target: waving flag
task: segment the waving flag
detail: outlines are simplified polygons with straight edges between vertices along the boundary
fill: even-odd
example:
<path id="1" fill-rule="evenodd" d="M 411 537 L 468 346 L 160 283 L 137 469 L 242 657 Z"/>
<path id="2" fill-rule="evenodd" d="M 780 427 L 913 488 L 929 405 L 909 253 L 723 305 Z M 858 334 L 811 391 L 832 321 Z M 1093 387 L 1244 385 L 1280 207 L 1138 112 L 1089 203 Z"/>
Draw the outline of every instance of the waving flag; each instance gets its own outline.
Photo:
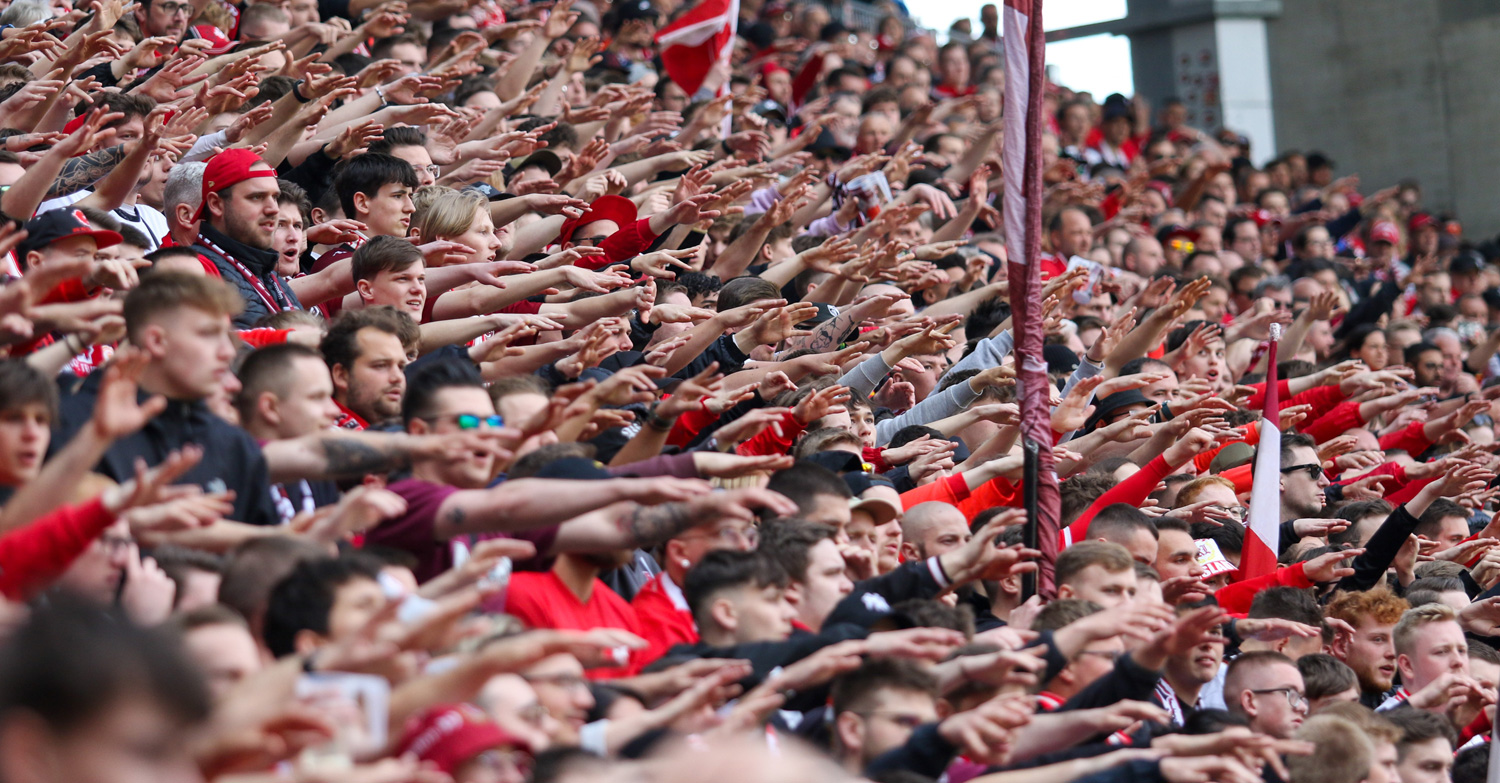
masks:
<path id="1" fill-rule="evenodd" d="M 666 74 L 690 96 L 699 90 L 715 63 L 729 58 L 737 31 L 739 0 L 705 0 L 659 31 L 655 38 Z"/>
<path id="2" fill-rule="evenodd" d="M 1050 417 L 1050 382 L 1043 354 L 1044 333 L 1039 258 L 1042 228 L 1041 211 L 1042 194 L 1041 103 L 1044 87 L 1045 46 L 1041 18 L 1042 0 L 1005 0 L 1003 26 L 1006 86 L 1004 111 L 1003 216 L 1008 258 L 1007 269 L 1015 334 L 1015 350 L 1020 398 L 1020 424 L 1026 460 L 1023 496 L 1028 514 L 1027 544 L 1042 551 L 1039 590 L 1047 598 L 1053 593 L 1053 563 L 1057 555 L 1060 520 L 1060 499 L 1055 472 Z"/>
<path id="3" fill-rule="evenodd" d="M 1279 324 L 1272 324 L 1267 361 L 1266 390 L 1263 400 L 1263 412 L 1253 474 L 1253 482 L 1246 533 L 1239 572 L 1241 580 L 1270 574 L 1276 567 L 1279 548 L 1281 481 L 1280 469 L 1281 433 L 1279 429 L 1279 402 L 1277 368 L 1277 350 L 1281 328 Z"/>

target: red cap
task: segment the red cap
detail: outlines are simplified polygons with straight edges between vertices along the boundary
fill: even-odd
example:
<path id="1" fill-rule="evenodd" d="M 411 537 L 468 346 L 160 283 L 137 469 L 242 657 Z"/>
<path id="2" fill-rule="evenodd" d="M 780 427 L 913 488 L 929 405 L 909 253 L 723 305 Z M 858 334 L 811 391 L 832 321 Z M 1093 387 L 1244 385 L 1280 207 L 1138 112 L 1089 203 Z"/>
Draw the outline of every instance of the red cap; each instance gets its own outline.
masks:
<path id="1" fill-rule="evenodd" d="M 203 39 L 209 41 L 211 45 L 205 52 L 208 56 L 217 56 L 227 53 L 235 46 L 235 42 L 231 40 L 216 26 L 208 24 L 200 24 L 189 28 L 186 39 Z"/>
<path id="2" fill-rule="evenodd" d="M 763 62 L 758 69 L 758 74 L 763 78 L 778 72 L 790 72 L 786 68 L 775 62 Z"/>
<path id="3" fill-rule="evenodd" d="M 596 221 L 612 221 L 622 228 L 637 221 L 638 210 L 634 202 L 622 196 L 616 195 L 604 195 L 595 200 L 581 216 L 565 221 L 560 230 L 557 240 L 559 244 L 570 242 L 575 231 L 580 227 Z"/>
<path id="4" fill-rule="evenodd" d="M 1146 183 L 1146 187 L 1156 191 L 1163 197 L 1168 208 L 1172 207 L 1174 203 L 1174 198 L 1171 186 L 1167 183 L 1159 180 L 1151 180 Z"/>
<path id="5" fill-rule="evenodd" d="M 526 742 L 505 732 L 484 713 L 477 708 L 467 704 L 453 704 L 434 707 L 408 721 L 398 751 L 398 755 L 413 754 L 423 761 L 433 762 L 442 772 L 451 774 L 460 766 L 484 751 L 500 747 L 511 747 L 530 750 Z"/>
<path id="6" fill-rule="evenodd" d="M 258 163 L 265 163 L 254 152 L 243 148 L 232 148 L 219 153 L 208 160 L 203 175 L 201 191 L 202 201 L 193 219 L 202 220 L 206 206 L 206 198 L 209 193 L 220 191 L 245 180 L 261 177 L 275 177 L 276 173 L 272 167 L 253 171 L 251 167 Z"/>
<path id="7" fill-rule="evenodd" d="M 1411 215 L 1408 220 L 1408 233 L 1414 233 L 1423 228 L 1432 227 L 1436 228 L 1437 224 L 1435 219 L 1430 213 L 1422 212 L 1418 212 Z"/>
<path id="8" fill-rule="evenodd" d="M 1370 231 L 1369 238 L 1371 242 L 1379 241 L 1394 244 L 1398 244 L 1400 240 L 1399 232 L 1397 227 L 1394 223 L 1387 221 L 1377 221 L 1372 227 Z"/>

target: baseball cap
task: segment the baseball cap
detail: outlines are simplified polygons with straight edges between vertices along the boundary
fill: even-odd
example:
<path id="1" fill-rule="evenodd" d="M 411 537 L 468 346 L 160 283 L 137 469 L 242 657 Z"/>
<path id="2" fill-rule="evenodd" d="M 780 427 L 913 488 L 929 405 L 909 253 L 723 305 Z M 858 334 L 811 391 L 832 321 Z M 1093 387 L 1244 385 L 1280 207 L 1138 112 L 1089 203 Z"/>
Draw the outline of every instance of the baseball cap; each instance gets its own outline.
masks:
<path id="1" fill-rule="evenodd" d="M 751 107 L 750 112 L 768 119 L 773 119 L 784 125 L 787 121 L 786 112 L 779 103 L 771 99 L 765 99 Z"/>
<path id="2" fill-rule="evenodd" d="M 815 464 L 839 474 L 854 472 L 862 472 L 865 468 L 865 463 L 860 455 L 841 450 L 829 450 L 819 452 L 803 457 L 801 461 Z"/>
<path id="3" fill-rule="evenodd" d="M 523 740 L 504 731 L 479 709 L 469 704 L 453 704 L 434 707 L 408 721 L 400 744 L 399 755 L 411 754 L 423 761 L 431 762 L 443 772 L 451 774 L 459 767 L 481 753 L 498 747 L 511 747 L 529 751 L 529 745 Z"/>
<path id="4" fill-rule="evenodd" d="M 1106 98 L 1102 106 L 1102 120 L 1107 121 L 1121 117 L 1128 118 L 1132 111 L 1126 98 L 1118 93 L 1113 93 Z"/>
<path id="5" fill-rule="evenodd" d="M 597 480 L 613 478 L 611 474 L 598 461 L 585 457 L 566 457 L 546 464 L 536 472 L 536 477 L 541 478 L 548 478 L 582 480 Z"/>
<path id="6" fill-rule="evenodd" d="M 17 246 L 17 258 L 24 258 L 26 254 L 34 250 L 39 250 L 57 241 L 76 236 L 94 237 L 98 248 L 110 247 L 122 242 L 122 236 L 118 232 L 93 228 L 82 211 L 74 208 L 62 208 L 41 213 L 25 223 L 24 227 L 28 234 L 26 239 Z"/>
<path id="7" fill-rule="evenodd" d="M 211 45 L 204 53 L 210 57 L 224 54 L 233 49 L 236 43 L 228 38 L 223 31 L 211 24 L 201 24 L 190 27 L 184 37 L 188 40 L 201 39 L 209 41 Z"/>
<path id="8" fill-rule="evenodd" d="M 1229 469 L 1241 466 L 1250 463 L 1254 457 L 1254 449 L 1246 442 L 1235 442 L 1222 447 L 1212 460 L 1209 467 L 1210 473 L 1217 474 Z"/>
<path id="9" fill-rule="evenodd" d="M 1107 397 L 1094 400 L 1095 410 L 1085 424 L 1085 431 L 1091 431 L 1100 425 L 1105 418 L 1122 411 L 1132 406 L 1141 406 L 1152 407 L 1157 404 L 1145 396 L 1139 390 L 1132 389 L 1113 393 Z"/>
<path id="10" fill-rule="evenodd" d="M 617 195 L 604 195 L 595 200 L 579 217 L 566 220 L 561 227 L 557 240 L 560 243 L 571 241 L 574 233 L 580 227 L 596 221 L 612 221 L 622 228 L 636 221 L 638 213 L 636 205 L 625 197 Z"/>
<path id="11" fill-rule="evenodd" d="M 1414 233 L 1420 229 L 1429 227 L 1436 228 L 1437 222 L 1434 216 L 1426 212 L 1416 212 L 1409 217 L 1407 227 L 1409 233 Z"/>
<path id="12" fill-rule="evenodd" d="M 850 501 L 850 510 L 863 510 L 871 516 L 877 526 L 884 524 L 898 517 L 901 510 L 888 499 L 879 497 L 864 497 L 865 492 L 875 487 L 885 487 L 895 491 L 895 485 L 882 475 L 859 472 L 844 474 L 842 478 L 854 496 Z"/>
<path id="13" fill-rule="evenodd" d="M 622 3 L 616 3 L 613 7 L 619 21 L 638 19 L 657 19 L 660 15 L 651 0 L 629 0 Z"/>
<path id="14" fill-rule="evenodd" d="M 1195 539 L 1196 551 L 1196 561 L 1203 570 L 1203 578 L 1209 578 L 1225 573 L 1233 572 L 1239 569 L 1224 556 L 1216 541 L 1209 539 Z"/>
<path id="15" fill-rule="evenodd" d="M 1485 263 L 1482 257 L 1475 251 L 1470 250 L 1460 253 L 1451 260 L 1449 270 L 1452 274 L 1478 273 L 1484 271 Z"/>
<path id="16" fill-rule="evenodd" d="M 265 163 L 253 151 L 241 148 L 232 148 L 219 153 L 208 160 L 203 175 L 201 190 L 202 201 L 193 219 L 201 220 L 205 212 L 208 194 L 221 191 L 241 182 L 254 178 L 265 177 L 276 178 L 276 171 L 268 165 L 265 169 L 253 170 L 252 165 Z"/>
<path id="17" fill-rule="evenodd" d="M 1045 344 L 1043 348 L 1043 355 L 1050 373 L 1071 373 L 1076 369 L 1079 363 L 1079 358 L 1071 349 L 1059 344 Z"/>
<path id="18" fill-rule="evenodd" d="M 1372 227 L 1370 231 L 1369 238 L 1372 243 L 1378 241 L 1393 244 L 1399 243 L 1400 237 L 1397 226 L 1393 223 L 1389 221 L 1377 221 Z"/>
<path id="19" fill-rule="evenodd" d="M 839 310 L 837 306 L 819 302 L 820 303 L 813 303 L 817 309 L 815 314 L 797 325 L 797 328 L 806 329 L 810 329 L 834 319 L 839 315 Z"/>

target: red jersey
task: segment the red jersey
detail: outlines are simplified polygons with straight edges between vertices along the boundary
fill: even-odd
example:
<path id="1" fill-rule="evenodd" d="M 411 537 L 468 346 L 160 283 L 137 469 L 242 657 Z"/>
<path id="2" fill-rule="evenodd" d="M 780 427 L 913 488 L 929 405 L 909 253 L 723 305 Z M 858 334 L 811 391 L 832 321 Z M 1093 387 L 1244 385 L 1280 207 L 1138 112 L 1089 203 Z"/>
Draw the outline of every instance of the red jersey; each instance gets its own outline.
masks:
<path id="1" fill-rule="evenodd" d="M 506 612 L 525 622 L 529 627 L 540 628 L 587 630 L 602 627 L 623 629 L 640 636 L 644 636 L 634 609 L 604 583 L 596 578 L 588 602 L 582 602 L 552 571 L 513 573 L 506 594 Z M 589 679 L 604 680 L 635 675 L 647 661 L 643 650 L 633 654 L 625 666 L 591 669 L 586 673 Z"/>
<path id="2" fill-rule="evenodd" d="M 658 659 L 674 646 L 681 644 L 693 644 L 699 642 L 699 635 L 680 588 L 673 583 L 664 571 L 642 587 L 631 603 L 642 630 L 641 634 L 649 644 L 643 656 L 648 662 Z"/>

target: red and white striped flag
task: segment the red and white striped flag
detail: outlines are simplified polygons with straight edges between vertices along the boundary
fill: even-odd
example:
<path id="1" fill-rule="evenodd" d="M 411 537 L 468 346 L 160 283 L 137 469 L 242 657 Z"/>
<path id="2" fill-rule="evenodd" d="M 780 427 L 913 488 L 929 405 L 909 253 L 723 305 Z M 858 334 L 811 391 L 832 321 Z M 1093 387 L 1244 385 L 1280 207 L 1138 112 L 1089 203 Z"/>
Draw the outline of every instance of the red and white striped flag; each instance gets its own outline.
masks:
<path id="1" fill-rule="evenodd" d="M 1035 472 L 1028 467 L 1024 496 L 1030 515 L 1028 537 L 1043 552 L 1038 588 L 1041 595 L 1050 598 L 1053 588 L 1053 567 L 1059 544 L 1060 503 L 1052 449 L 1053 439 L 1050 420 L 1050 382 L 1043 354 L 1044 333 L 1039 259 L 1042 230 L 1042 158 L 1041 137 L 1045 58 L 1041 13 L 1042 0 L 1005 0 L 1003 24 L 1006 88 L 1004 109 L 1003 192 L 1003 216 L 1008 258 L 1007 270 L 1014 327 L 1020 406 L 1020 427 L 1028 459 L 1035 464 Z"/>
<path id="2" fill-rule="evenodd" d="M 655 38 L 668 77 L 691 96 L 699 90 L 715 63 L 729 60 L 737 30 L 740 0 L 705 0 L 659 31 Z"/>
<path id="3" fill-rule="evenodd" d="M 1262 576 L 1271 573 L 1276 568 L 1279 548 L 1281 485 L 1281 433 L 1278 425 L 1280 407 L 1277 371 L 1277 351 L 1281 328 L 1279 324 L 1272 324 L 1267 358 L 1266 389 L 1263 399 L 1263 412 L 1253 474 L 1253 484 L 1239 574 L 1240 580 Z"/>

